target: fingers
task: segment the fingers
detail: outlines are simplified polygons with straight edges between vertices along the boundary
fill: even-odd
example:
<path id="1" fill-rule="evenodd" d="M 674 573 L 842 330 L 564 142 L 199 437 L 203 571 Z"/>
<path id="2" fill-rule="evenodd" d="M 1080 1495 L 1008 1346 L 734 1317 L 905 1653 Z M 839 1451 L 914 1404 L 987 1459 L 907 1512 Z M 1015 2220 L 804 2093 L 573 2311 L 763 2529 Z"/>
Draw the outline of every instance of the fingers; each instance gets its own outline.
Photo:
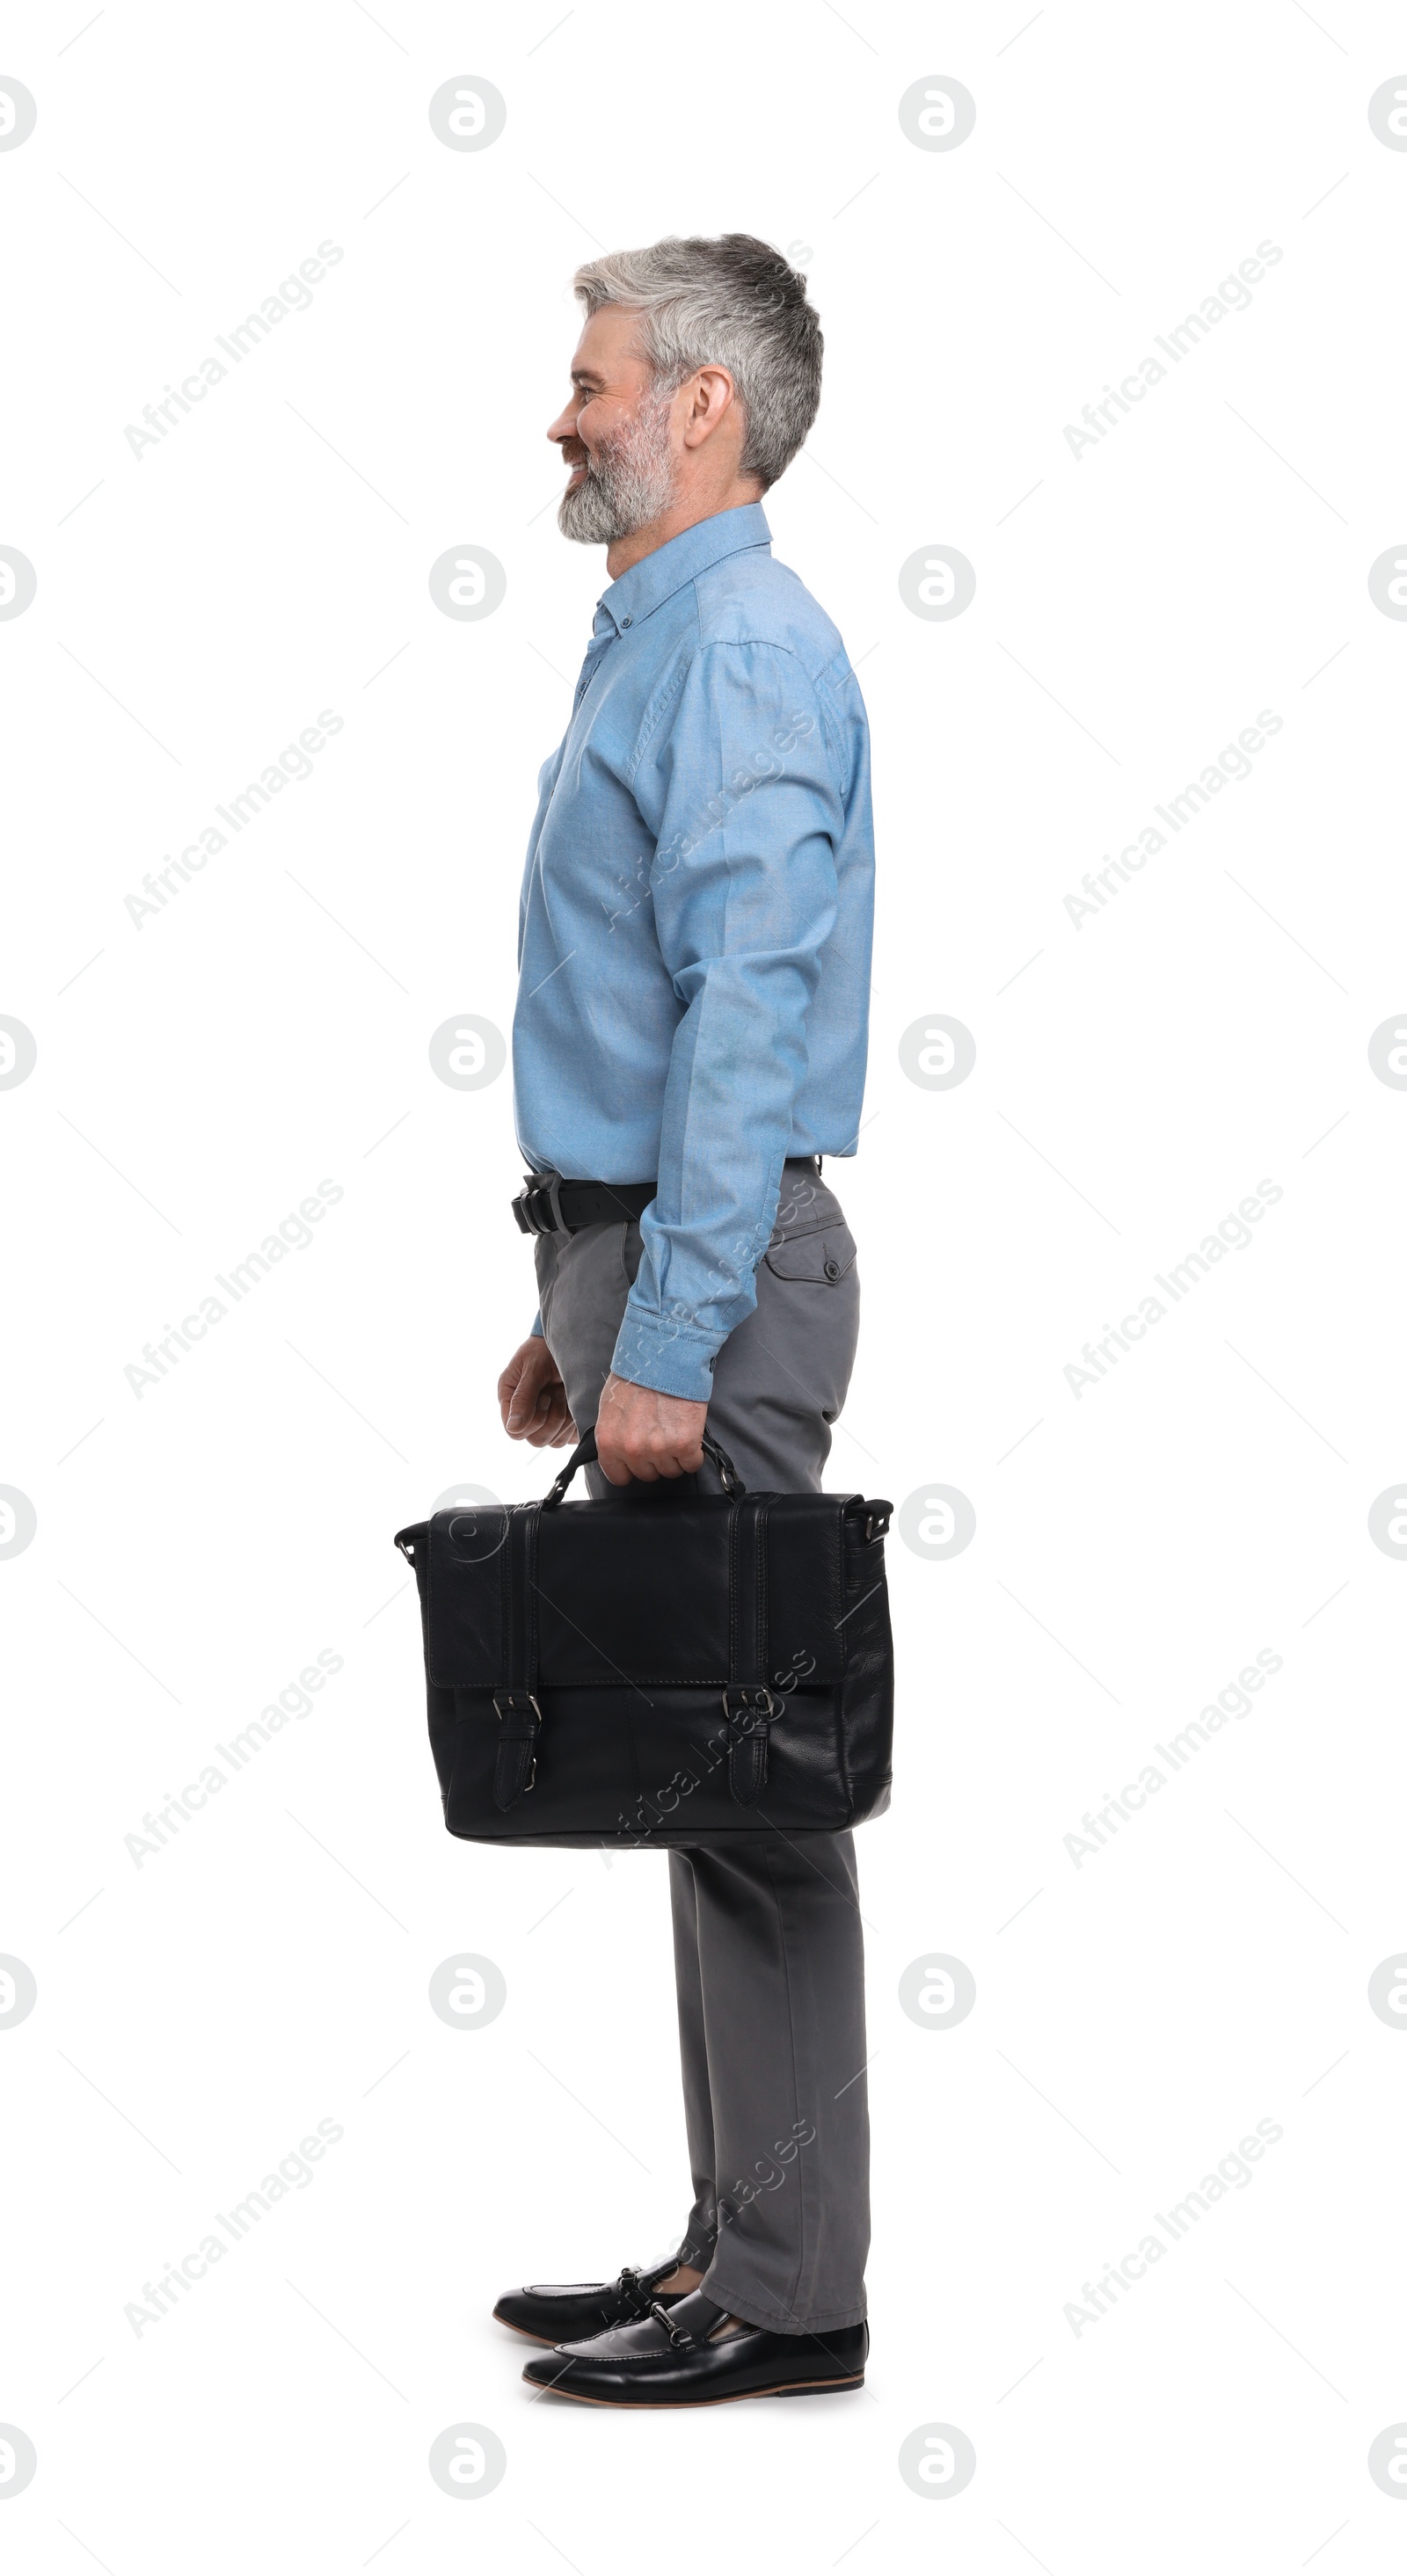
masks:
<path id="1" fill-rule="evenodd" d="M 675 1479 L 694 1470 L 693 1466 L 674 1449 L 657 1446 L 647 1437 L 603 1445 L 598 1422 L 598 1462 L 612 1483 L 623 1484 L 633 1480 L 647 1482 Z"/>
<path id="2" fill-rule="evenodd" d="M 529 1437 L 537 1414 L 538 1391 L 527 1383 L 526 1375 L 519 1382 L 503 1414 L 504 1426 L 510 1437 L 516 1439 Z"/>
<path id="3" fill-rule="evenodd" d="M 658 1471 L 641 1441 L 603 1439 L 599 1419 L 597 1429 L 598 1462 L 612 1485 L 623 1486 L 633 1481 L 653 1482 L 657 1480 Z"/>
<path id="4" fill-rule="evenodd" d="M 497 1384 L 497 1403 L 509 1440 L 529 1440 L 538 1449 L 567 1416 L 567 1396 L 557 1364 L 540 1334 L 536 1334 L 515 1351 Z"/>
<path id="5" fill-rule="evenodd" d="M 605 1382 L 597 1424 L 598 1459 L 610 1482 L 619 1485 L 631 1480 L 653 1482 L 695 1472 L 702 1462 L 702 1435 L 706 1414 L 705 1404 L 671 1398 L 611 1374 Z"/>
<path id="6" fill-rule="evenodd" d="M 564 1387 L 554 1368 L 546 1383 L 540 1384 L 531 1408 L 524 1406 L 524 1428 L 518 1436 L 525 1436 L 532 1446 L 556 1445 L 571 1420 Z"/>
<path id="7" fill-rule="evenodd" d="M 535 1407 L 537 1391 L 536 1356 L 532 1341 L 519 1347 L 500 1376 L 497 1390 L 503 1426 L 511 1438 L 522 1437 Z"/>
<path id="8" fill-rule="evenodd" d="M 545 1392 L 539 1400 L 539 1409 L 526 1433 L 530 1445 L 537 1447 L 562 1445 L 567 1438 L 576 1438 L 562 1390 L 558 1387 Z"/>

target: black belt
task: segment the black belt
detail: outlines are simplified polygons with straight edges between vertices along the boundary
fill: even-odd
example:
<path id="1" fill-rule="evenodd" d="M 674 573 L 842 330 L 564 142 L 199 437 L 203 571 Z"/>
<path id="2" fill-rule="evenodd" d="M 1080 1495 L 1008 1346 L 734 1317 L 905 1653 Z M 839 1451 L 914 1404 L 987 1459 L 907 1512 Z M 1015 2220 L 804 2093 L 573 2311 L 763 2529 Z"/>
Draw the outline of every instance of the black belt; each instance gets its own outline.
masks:
<path id="1" fill-rule="evenodd" d="M 511 1203 L 519 1230 L 528 1235 L 563 1233 L 570 1235 L 596 1223 L 638 1219 L 657 1195 L 658 1182 L 614 1183 L 547 1175 L 534 1179 L 526 1175 L 527 1186 Z M 820 1174 L 820 1157 L 790 1157 L 783 1168 L 787 1171 Z"/>
<path id="2" fill-rule="evenodd" d="M 550 1175 L 531 1182 L 511 1203 L 518 1228 L 526 1234 L 574 1233 L 590 1225 L 638 1218 L 656 1197 L 657 1182 L 609 1183 Z"/>

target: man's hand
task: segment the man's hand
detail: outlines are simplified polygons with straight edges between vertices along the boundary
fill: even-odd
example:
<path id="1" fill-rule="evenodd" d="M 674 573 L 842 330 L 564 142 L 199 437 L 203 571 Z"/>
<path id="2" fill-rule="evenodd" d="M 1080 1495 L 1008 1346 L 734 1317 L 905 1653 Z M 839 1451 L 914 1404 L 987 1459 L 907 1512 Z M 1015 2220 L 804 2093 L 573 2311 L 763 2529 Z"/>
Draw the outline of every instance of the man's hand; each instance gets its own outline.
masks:
<path id="1" fill-rule="evenodd" d="M 543 1337 L 534 1335 L 521 1344 L 499 1378 L 497 1390 L 504 1428 L 512 1439 L 527 1439 L 534 1447 L 575 1445 L 578 1437 L 559 1370 Z"/>
<path id="2" fill-rule="evenodd" d="M 598 1462 L 609 1481 L 620 1486 L 632 1480 L 654 1481 L 696 1471 L 703 1463 L 702 1441 L 707 1411 L 706 1403 L 675 1398 L 610 1375 L 605 1382 L 596 1428 Z"/>

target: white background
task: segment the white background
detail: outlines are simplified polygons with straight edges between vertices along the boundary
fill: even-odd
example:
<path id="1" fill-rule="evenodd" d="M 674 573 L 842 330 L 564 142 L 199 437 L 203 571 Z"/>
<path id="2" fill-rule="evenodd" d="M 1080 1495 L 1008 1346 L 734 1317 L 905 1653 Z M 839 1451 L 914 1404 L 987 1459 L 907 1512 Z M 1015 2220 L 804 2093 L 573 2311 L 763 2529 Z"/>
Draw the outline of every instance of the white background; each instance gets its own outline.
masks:
<path id="1" fill-rule="evenodd" d="M 991 2569 L 1398 2567 L 1407 2515 L 1367 2474 L 1369 2442 L 1407 2415 L 1398 2249 L 1407 2039 L 1368 2008 L 1368 1976 L 1403 1937 L 1400 1607 L 1407 1569 L 1369 1539 L 1368 1508 L 1403 1470 L 1401 1094 L 1370 1069 L 1369 1035 L 1404 1004 L 1398 736 L 1407 630 L 1370 600 L 1368 567 L 1404 537 L 1400 316 L 1407 158 L 1373 136 L 1366 102 L 1407 60 L 1401 13 L 1383 0 L 1084 7 L 508 7 L 253 0 L 233 18 L 146 0 L 9 10 L 0 65 L 37 98 L 35 133 L 0 161 L 10 271 L 4 541 L 36 566 L 34 605 L 1 628 L 12 830 L 1 1007 L 35 1032 L 37 1069 L 0 1098 L 12 1294 L 2 1480 L 33 1499 L 38 1535 L 0 1567 L 12 1641 L 0 1944 L 38 1978 L 36 2009 L 0 2038 L 9 2138 L 0 2414 L 36 2444 L 39 2472 L 4 2508 L 16 2570 L 385 2569 L 704 2566 Z M 901 1682 L 894 1811 L 862 1834 L 876 2147 L 871 2370 L 863 2396 L 654 2419 L 531 2401 L 490 2305 L 508 2284 L 648 2263 L 676 2239 L 688 2202 L 662 1862 L 451 1843 L 425 1745 L 416 1598 L 390 1537 L 458 1479 L 524 1496 L 551 1471 L 500 1433 L 493 1384 L 533 1310 L 507 1080 L 459 1093 L 430 1070 L 429 1036 L 454 1013 L 510 1023 L 517 888 L 537 769 L 562 730 L 604 564 L 556 533 L 553 417 L 577 329 L 569 273 L 593 249 L 742 227 L 807 267 L 826 335 L 826 394 L 811 443 L 766 504 L 777 547 L 841 625 L 873 715 L 880 892 L 865 1135 L 837 1180 L 861 1245 L 865 1331 L 830 1482 L 902 1500 L 941 1480 L 972 1498 L 976 1539 L 949 1562 L 889 1544 Z M 123 900 L 326 708 L 344 728 L 259 819 L 138 930 Z M 1252 767 L 1078 930 L 1062 901 L 1266 708 L 1283 721 Z M 177 2309 L 136 2335 L 123 2311 L 324 2118 L 346 2134 Z M 1266 239 L 1284 252 L 1239 310 L 1078 460 L 1062 432 Z M 139 1397 L 123 1372 L 325 1177 L 345 1195 L 254 1292 Z M 344 1660 L 319 1697 L 139 1868 L 124 1839 L 325 1648 Z M 123 433 L 326 239 L 345 256 L 267 341 L 139 459 Z M 1134 1350 L 1076 1396 L 1062 1372 L 1265 1178 L 1283 1197 Z M 1079 1868 L 1064 1839 L 1265 1648 L 1283 1669 Z M 1263 2119 L 1284 2135 L 1097 2324 L 1064 2311 Z M 490 2028 L 447 2029 L 425 1990 L 458 1943 L 500 1965 L 509 2000 Z M 915 2026 L 896 1989 L 927 1944 L 971 1966 L 978 2003 L 959 2029 Z M 491 2427 L 509 2462 L 494 2493 L 454 2501 L 428 2475 L 429 2444 L 455 2422 Z M 896 112 L 912 82 L 947 73 L 976 97 L 976 130 L 951 153 L 915 149 Z M 509 112 L 490 150 L 446 150 L 426 106 L 459 73 L 493 81 Z M 905 1078 L 899 1036 L 937 1011 L 972 1029 L 976 1071 L 946 1093 Z M 428 567 L 462 543 L 498 556 L 508 595 L 482 623 L 439 613 Z M 940 542 L 976 566 L 972 607 L 929 623 L 901 603 L 899 565 Z M 898 2446 L 934 2421 L 968 2434 L 978 2471 L 961 2496 L 910 2490 Z"/>

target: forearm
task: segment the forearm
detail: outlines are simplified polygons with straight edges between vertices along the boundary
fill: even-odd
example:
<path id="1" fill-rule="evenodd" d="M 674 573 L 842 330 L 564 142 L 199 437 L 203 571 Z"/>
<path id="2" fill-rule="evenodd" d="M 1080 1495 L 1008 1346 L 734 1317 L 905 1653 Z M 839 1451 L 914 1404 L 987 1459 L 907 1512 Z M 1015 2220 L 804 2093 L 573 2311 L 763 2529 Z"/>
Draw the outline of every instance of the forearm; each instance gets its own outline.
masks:
<path id="1" fill-rule="evenodd" d="M 836 846 L 845 816 L 828 761 L 820 703 L 793 657 L 783 650 L 742 645 L 713 647 L 692 664 L 674 722 L 679 757 L 652 774 L 664 789 L 657 805 L 647 783 L 636 781 L 645 820 L 658 837 L 651 887 L 658 948 L 684 1012 L 674 1032 L 663 1105 L 656 1196 L 641 1218 L 642 1256 L 612 1363 L 618 1376 L 680 1400 L 707 1401 L 716 1352 L 755 1304 L 754 1275 L 773 1226 L 784 1161 L 792 1149 L 795 1105 L 808 1071 L 807 1020 L 838 909 Z"/>
<path id="2" fill-rule="evenodd" d="M 707 1402 L 716 1353 L 755 1305 L 755 1272 L 773 1230 L 785 1160 L 791 1148 L 794 1100 L 805 1069 L 805 1021 L 810 981 L 791 960 L 751 958 L 714 963 L 676 1038 L 663 1117 L 657 1195 L 641 1219 L 642 1252 L 612 1360 L 618 1375 L 677 1398 Z"/>

